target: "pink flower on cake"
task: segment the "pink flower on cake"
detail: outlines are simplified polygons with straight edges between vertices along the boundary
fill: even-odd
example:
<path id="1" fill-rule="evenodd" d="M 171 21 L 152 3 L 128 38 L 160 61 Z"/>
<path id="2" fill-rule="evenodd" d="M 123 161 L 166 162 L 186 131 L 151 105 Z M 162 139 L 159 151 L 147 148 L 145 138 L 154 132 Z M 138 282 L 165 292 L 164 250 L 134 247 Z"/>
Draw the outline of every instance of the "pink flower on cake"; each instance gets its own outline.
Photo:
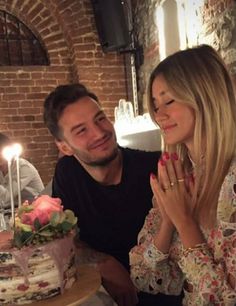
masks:
<path id="1" fill-rule="evenodd" d="M 58 198 L 52 198 L 46 195 L 43 195 L 36 199 L 32 204 L 33 210 L 29 212 L 24 212 L 21 217 L 21 221 L 23 224 L 27 224 L 33 226 L 35 220 L 37 217 L 41 225 L 45 225 L 45 224 L 49 223 L 50 218 L 52 213 L 55 212 L 61 212 L 63 211 L 63 207 L 61 204 L 61 200 Z"/>

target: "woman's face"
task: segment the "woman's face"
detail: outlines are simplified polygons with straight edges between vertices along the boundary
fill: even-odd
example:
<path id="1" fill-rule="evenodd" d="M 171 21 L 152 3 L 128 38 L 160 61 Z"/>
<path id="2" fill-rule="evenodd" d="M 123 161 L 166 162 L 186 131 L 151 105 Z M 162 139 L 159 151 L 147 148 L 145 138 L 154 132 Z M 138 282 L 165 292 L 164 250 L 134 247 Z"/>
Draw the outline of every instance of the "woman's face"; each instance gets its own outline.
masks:
<path id="1" fill-rule="evenodd" d="M 163 76 L 159 74 L 154 80 L 152 87 L 152 96 L 153 100 L 154 112 L 155 119 L 157 123 L 162 131 L 165 143 L 169 145 L 173 145 L 183 143 L 187 146 L 190 151 L 193 147 L 193 139 L 195 123 L 195 114 L 193 109 L 185 104 L 178 101 L 173 97 Z"/>

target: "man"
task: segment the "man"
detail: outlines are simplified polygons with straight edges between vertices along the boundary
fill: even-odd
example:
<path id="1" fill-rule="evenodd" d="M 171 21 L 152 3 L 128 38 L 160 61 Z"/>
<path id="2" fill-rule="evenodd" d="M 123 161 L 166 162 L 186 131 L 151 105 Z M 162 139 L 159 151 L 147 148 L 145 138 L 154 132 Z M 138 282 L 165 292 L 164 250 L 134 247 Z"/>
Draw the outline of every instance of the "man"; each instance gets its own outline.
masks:
<path id="1" fill-rule="evenodd" d="M 65 156 L 60 159 L 57 164 L 53 181 L 53 195 L 61 198 L 65 208 L 72 209 L 78 217 L 78 221 L 80 240 L 93 250 L 86 255 L 92 260 L 96 261 L 102 277 L 103 285 L 119 306 L 141 305 L 145 306 L 154 305 L 178 305 L 172 302 L 164 302 L 164 295 L 151 296 L 147 294 L 137 292 L 129 277 L 129 269 L 128 254 L 131 247 L 136 244 L 138 231 L 142 227 L 145 217 L 152 205 L 152 194 L 149 184 L 149 177 L 151 172 L 156 172 L 156 165 L 161 153 L 153 152 L 145 152 L 122 148 L 117 145 L 114 127 L 103 112 L 96 96 L 90 92 L 81 84 L 74 84 L 57 87 L 46 99 L 44 106 L 44 119 L 47 126 L 55 138 L 58 148 Z"/>
<path id="2" fill-rule="evenodd" d="M 23 158 L 19 158 L 20 181 L 21 195 L 22 202 L 26 200 L 33 200 L 35 196 L 36 196 L 44 189 L 44 185 L 36 168 L 29 162 Z M 4 208 L 10 208 L 10 199 L 9 180 L 8 165 L 7 161 L 3 158 L 2 153 L 4 147 L 12 144 L 11 140 L 4 134 L 0 133 L 0 202 Z M 15 203 L 16 205 L 18 193 L 17 176 L 16 162 L 14 160 L 11 166 L 12 175 L 12 179 L 13 195 Z"/>

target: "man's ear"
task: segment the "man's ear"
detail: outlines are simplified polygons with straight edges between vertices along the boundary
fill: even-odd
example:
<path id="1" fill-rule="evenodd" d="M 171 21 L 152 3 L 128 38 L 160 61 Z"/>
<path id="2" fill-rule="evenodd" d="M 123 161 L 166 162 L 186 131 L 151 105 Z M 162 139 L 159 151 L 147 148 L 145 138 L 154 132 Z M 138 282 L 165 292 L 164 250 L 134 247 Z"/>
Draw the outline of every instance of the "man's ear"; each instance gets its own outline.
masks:
<path id="1" fill-rule="evenodd" d="M 73 149 L 71 149 L 71 147 L 64 141 L 59 141 L 55 140 L 56 144 L 58 148 L 64 155 L 68 155 L 69 156 L 74 155 Z"/>

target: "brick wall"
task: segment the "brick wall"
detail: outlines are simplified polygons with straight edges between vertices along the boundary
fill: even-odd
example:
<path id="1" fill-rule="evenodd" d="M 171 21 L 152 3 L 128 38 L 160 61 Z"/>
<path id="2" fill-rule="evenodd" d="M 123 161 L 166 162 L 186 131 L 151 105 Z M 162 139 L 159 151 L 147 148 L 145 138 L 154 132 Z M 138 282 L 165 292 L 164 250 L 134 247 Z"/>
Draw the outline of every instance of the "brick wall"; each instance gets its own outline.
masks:
<path id="1" fill-rule="evenodd" d="M 24 150 L 23 156 L 33 163 L 39 171 L 45 184 L 51 179 L 57 158 L 58 153 L 53 140 L 44 125 L 42 120 L 43 102 L 48 93 L 58 85 L 78 81 L 82 82 L 98 95 L 109 117 L 113 120 L 113 110 L 120 98 L 126 98 L 124 65 L 123 56 L 115 53 L 104 54 L 99 44 L 90 0 L 0 0 L 0 9 L 4 10 L 20 19 L 38 38 L 46 49 L 50 60 L 50 66 L 29 66 L 15 67 L 4 66 L 0 67 L 0 131 L 5 133 L 16 141 L 22 143 Z"/>

